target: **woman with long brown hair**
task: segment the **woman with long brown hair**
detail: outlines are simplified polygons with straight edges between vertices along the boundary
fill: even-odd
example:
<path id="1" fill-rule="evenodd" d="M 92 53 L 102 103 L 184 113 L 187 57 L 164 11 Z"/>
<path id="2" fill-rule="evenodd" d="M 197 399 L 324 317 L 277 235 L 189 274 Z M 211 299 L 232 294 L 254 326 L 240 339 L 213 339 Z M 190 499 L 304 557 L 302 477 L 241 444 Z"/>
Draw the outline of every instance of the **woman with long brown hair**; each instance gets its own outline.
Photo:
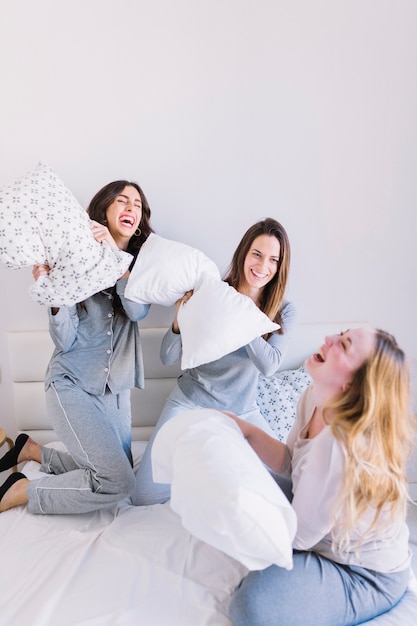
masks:
<path id="1" fill-rule="evenodd" d="M 278 370 L 287 348 L 295 321 L 295 309 L 291 302 L 285 299 L 290 263 L 290 243 L 284 227 L 275 219 L 267 218 L 251 226 L 243 236 L 233 256 L 229 271 L 224 280 L 240 293 L 251 299 L 259 309 L 281 328 L 265 337 L 257 337 L 247 345 L 217 360 L 184 371 L 178 379 L 176 386 L 167 400 L 147 447 L 136 475 L 136 485 L 132 498 L 133 504 L 142 505 L 165 502 L 170 496 L 170 486 L 153 482 L 151 468 L 151 450 L 156 434 L 164 423 L 180 412 L 198 407 L 215 408 L 234 412 L 244 419 L 256 423 L 272 434 L 271 430 L 261 414 L 256 401 L 259 373 L 270 376 Z M 163 338 L 161 349 L 161 358 L 164 364 L 171 364 L 182 359 L 182 342 L 176 314 L 172 326 Z M 181 302 L 187 301 L 192 293 L 187 293 L 177 304 L 177 312 Z M 236 310 L 236 324 L 239 324 L 239 310 Z"/>

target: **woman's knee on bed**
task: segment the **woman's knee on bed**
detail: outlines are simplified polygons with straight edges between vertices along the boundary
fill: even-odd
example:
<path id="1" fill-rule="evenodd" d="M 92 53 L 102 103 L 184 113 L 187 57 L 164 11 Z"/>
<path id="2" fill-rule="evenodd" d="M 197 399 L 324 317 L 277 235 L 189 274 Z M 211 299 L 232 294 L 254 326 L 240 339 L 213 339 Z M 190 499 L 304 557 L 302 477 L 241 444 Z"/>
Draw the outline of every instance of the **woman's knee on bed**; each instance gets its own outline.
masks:
<path id="1" fill-rule="evenodd" d="M 91 479 L 92 491 L 110 494 L 118 494 L 123 497 L 127 497 L 131 495 L 135 487 L 135 476 L 132 468 L 126 456 L 126 463 L 120 464 L 118 465 L 117 469 L 113 467 L 111 471 L 89 469 Z"/>

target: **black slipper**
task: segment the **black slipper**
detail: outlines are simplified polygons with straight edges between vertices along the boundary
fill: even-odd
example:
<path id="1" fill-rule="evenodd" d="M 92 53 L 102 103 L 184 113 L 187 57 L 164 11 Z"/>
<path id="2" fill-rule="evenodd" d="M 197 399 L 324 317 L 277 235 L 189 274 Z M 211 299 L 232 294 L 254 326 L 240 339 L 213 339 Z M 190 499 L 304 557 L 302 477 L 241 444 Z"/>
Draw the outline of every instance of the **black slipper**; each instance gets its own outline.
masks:
<path id="1" fill-rule="evenodd" d="M 5 454 L 0 460 L 0 472 L 10 469 L 17 465 L 17 460 L 22 449 L 29 437 L 27 434 L 20 434 L 16 439 L 14 447 Z"/>
<path id="2" fill-rule="evenodd" d="M 24 479 L 22 478 L 27 478 L 24 474 L 19 472 L 15 472 L 10 475 L 3 484 L 0 488 L 0 503 L 4 496 L 7 491 L 11 488 L 11 486 L 19 480 Z"/>

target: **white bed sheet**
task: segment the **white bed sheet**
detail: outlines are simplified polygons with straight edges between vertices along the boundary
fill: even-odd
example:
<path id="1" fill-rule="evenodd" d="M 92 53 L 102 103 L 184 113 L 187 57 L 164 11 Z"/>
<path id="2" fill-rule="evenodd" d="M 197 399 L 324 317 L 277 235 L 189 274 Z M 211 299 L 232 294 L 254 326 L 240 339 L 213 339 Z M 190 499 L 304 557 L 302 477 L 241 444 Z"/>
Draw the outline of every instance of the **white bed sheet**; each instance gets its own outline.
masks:
<path id="1" fill-rule="evenodd" d="M 167 504 L 147 507 L 132 507 L 127 500 L 118 505 L 86 515 L 54 516 L 34 516 L 28 513 L 24 506 L 0 514 L 0 626 L 57 626 L 184 626 L 232 626 L 228 616 L 229 596 L 247 571 L 243 565 L 190 535 L 181 525 L 179 518 Z M 406 596 L 394 610 L 367 623 L 373 626 L 415 626 L 417 622 L 417 585 L 415 578 Z M 32 479 L 39 475 L 38 464 L 31 462 L 25 466 L 25 473 Z M 136 445 L 135 462 L 139 459 Z"/>
<path id="2" fill-rule="evenodd" d="M 227 609 L 229 595 L 244 574 L 244 567 L 217 550 L 195 539 L 183 529 L 178 518 L 168 504 L 149 507 L 133 507 L 124 502 L 117 506 L 87 515 L 61 516 L 31 516 L 24 506 L 0 515 L 1 572 L 0 577 L 0 623 L 4 626 L 57 626 L 121 626 L 228 626 Z"/>

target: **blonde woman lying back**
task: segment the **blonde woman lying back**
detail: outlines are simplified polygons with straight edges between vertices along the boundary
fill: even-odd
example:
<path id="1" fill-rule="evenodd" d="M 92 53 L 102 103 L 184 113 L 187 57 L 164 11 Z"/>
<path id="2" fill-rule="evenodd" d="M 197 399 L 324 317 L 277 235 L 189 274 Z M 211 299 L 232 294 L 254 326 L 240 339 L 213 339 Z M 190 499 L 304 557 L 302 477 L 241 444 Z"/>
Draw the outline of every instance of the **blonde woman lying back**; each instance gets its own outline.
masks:
<path id="1" fill-rule="evenodd" d="M 305 362 L 313 382 L 300 399 L 296 420 L 285 445 L 251 424 L 232 415 L 250 444 L 262 460 L 274 471 L 292 477 L 292 504 L 297 514 L 298 528 L 294 543 L 294 566 L 291 571 L 273 565 L 262 571 L 249 573 L 233 596 L 230 613 L 234 626 L 303 626 L 314 623 L 323 626 L 345 626 L 359 624 L 387 611 L 401 599 L 408 585 L 410 560 L 406 519 L 407 490 L 406 461 L 410 450 L 409 409 L 409 374 L 405 356 L 393 337 L 384 331 L 360 328 L 327 337 L 319 352 Z"/>

